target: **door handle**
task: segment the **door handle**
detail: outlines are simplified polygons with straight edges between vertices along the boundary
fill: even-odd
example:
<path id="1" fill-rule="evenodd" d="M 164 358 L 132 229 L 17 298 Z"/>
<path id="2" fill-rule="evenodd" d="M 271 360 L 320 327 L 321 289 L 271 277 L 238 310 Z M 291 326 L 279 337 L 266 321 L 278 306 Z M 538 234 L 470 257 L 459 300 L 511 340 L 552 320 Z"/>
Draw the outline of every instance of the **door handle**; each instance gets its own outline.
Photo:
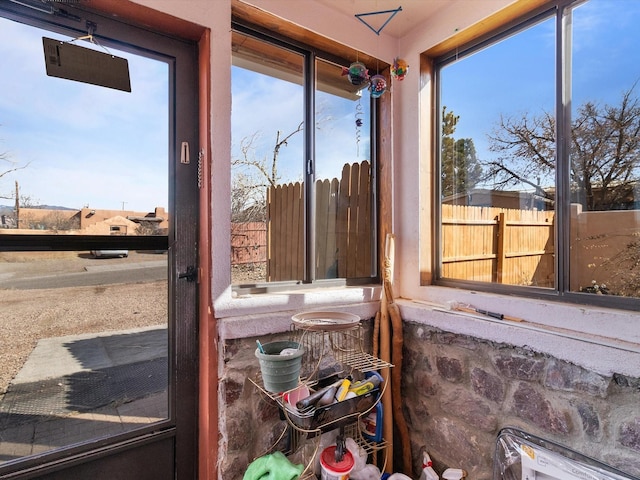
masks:
<path id="1" fill-rule="evenodd" d="M 178 275 L 178 279 L 186 279 L 187 282 L 193 282 L 197 280 L 198 278 L 198 269 L 194 266 L 187 266 L 187 271 Z"/>

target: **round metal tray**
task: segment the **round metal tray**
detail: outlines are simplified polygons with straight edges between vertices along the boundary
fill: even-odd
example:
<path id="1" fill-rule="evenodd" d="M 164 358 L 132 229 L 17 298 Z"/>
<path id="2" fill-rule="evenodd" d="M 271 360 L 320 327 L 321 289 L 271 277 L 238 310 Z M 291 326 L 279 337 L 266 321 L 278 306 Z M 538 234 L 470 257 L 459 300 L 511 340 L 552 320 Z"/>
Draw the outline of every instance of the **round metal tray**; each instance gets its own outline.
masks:
<path id="1" fill-rule="evenodd" d="M 310 311 L 296 314 L 292 316 L 293 323 L 300 328 L 308 330 L 323 331 L 333 331 L 349 329 L 358 325 L 360 321 L 360 317 L 354 314 L 332 311 Z"/>

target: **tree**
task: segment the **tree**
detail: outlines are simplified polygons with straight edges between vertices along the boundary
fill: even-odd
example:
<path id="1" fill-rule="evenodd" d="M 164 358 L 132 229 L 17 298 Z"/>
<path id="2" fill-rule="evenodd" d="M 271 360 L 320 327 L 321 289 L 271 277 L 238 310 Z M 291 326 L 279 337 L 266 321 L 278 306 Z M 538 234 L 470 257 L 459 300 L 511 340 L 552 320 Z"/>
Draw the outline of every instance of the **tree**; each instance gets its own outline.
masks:
<path id="1" fill-rule="evenodd" d="M 5 165 L 4 170 L 0 170 L 0 180 L 12 173 L 18 170 L 26 168 L 28 164 L 20 166 L 16 161 L 12 160 L 7 152 L 0 152 L 0 161 Z M 2 193 L 0 190 L 0 199 L 13 199 L 15 198 L 13 193 Z"/>
<path id="2" fill-rule="evenodd" d="M 280 179 L 278 171 L 278 162 L 280 150 L 287 145 L 291 138 L 303 130 L 303 122 L 300 122 L 295 130 L 286 135 L 278 130 L 271 158 L 267 157 L 257 158 L 255 154 L 255 143 L 259 136 L 258 132 L 242 139 L 240 146 L 240 156 L 232 159 L 231 164 L 233 171 L 231 198 L 232 202 L 231 222 L 266 221 L 266 194 L 268 187 L 276 186 Z"/>
<path id="3" fill-rule="evenodd" d="M 637 184 L 640 165 L 640 102 L 632 95 L 635 86 L 623 93 L 620 105 L 599 105 L 593 102 L 587 102 L 578 108 L 571 125 L 571 162 L 570 173 L 572 189 L 572 201 L 582 203 L 587 210 L 606 210 L 624 207 L 625 199 Z M 556 163 L 556 126 L 555 117 L 546 111 L 540 115 L 532 117 L 526 114 L 519 118 L 502 116 L 490 139 L 490 150 L 499 154 L 497 158 L 485 164 L 486 179 L 492 179 L 494 186 L 498 189 L 516 185 L 529 185 L 542 197 L 553 199 L 554 191 L 546 190 L 539 185 L 541 178 L 553 186 Z"/>
<path id="4" fill-rule="evenodd" d="M 460 116 L 456 116 L 451 112 L 447 112 L 444 106 L 442 114 L 442 133 L 441 156 L 442 196 L 445 197 L 460 193 L 468 192 L 476 186 L 482 177 L 482 168 L 478 159 L 473 139 L 468 138 L 454 139 L 453 135 Z"/>

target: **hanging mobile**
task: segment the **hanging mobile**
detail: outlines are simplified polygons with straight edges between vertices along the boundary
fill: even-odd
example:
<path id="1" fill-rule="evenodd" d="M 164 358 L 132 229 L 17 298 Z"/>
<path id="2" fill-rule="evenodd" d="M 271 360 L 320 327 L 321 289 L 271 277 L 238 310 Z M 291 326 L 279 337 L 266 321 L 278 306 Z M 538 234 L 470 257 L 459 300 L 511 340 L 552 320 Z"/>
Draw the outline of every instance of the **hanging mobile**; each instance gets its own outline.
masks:
<path id="1" fill-rule="evenodd" d="M 387 83 L 385 77 L 379 74 L 375 74 L 377 75 L 372 76 L 370 80 L 370 84 L 369 89 L 370 89 L 371 97 L 378 98 L 387 91 Z"/>
<path id="2" fill-rule="evenodd" d="M 404 79 L 408 72 L 409 66 L 406 61 L 398 57 L 397 56 L 394 60 L 391 70 L 392 77 L 401 82 Z"/>
<path id="3" fill-rule="evenodd" d="M 362 115 L 363 117 L 363 109 L 359 98 L 356 107 L 355 115 L 356 135 L 356 143 L 357 157 L 359 157 L 359 146 L 361 135 L 361 128 L 363 124 Z"/>
<path id="4" fill-rule="evenodd" d="M 346 75 L 349 81 L 353 85 L 358 86 L 368 81 L 369 77 L 367 67 L 362 63 L 358 61 L 352 63 L 349 67 L 342 67 L 342 75 L 345 76 Z"/>

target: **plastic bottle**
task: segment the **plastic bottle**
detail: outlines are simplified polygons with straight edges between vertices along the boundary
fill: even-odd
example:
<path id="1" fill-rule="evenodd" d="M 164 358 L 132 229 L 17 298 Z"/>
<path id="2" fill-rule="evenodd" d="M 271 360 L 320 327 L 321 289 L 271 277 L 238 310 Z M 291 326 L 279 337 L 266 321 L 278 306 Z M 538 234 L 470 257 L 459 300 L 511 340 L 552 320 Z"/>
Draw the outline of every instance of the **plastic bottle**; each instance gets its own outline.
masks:
<path id="1" fill-rule="evenodd" d="M 379 442 L 382 440 L 383 414 L 383 407 L 382 402 L 378 402 L 375 407 L 367 415 L 362 418 L 362 435 L 370 441 Z"/>
<path id="2" fill-rule="evenodd" d="M 467 474 L 465 470 L 457 468 L 448 468 L 443 472 L 442 477 L 447 480 L 460 480 L 465 477 L 466 477 Z"/>
<path id="3" fill-rule="evenodd" d="M 350 475 L 350 480 L 380 480 L 381 476 L 381 472 L 377 466 L 370 464 L 368 464 L 359 471 L 353 471 Z"/>
<path id="4" fill-rule="evenodd" d="M 354 466 L 350 475 L 350 478 L 354 476 L 366 466 L 368 456 L 366 451 L 361 447 L 357 443 L 353 438 L 349 437 L 345 439 L 345 446 L 351 453 L 354 459 Z"/>
<path id="5" fill-rule="evenodd" d="M 423 458 L 422 471 L 419 480 L 439 480 L 438 475 L 432 467 L 432 461 L 429 455 L 426 451 L 423 451 Z"/>

